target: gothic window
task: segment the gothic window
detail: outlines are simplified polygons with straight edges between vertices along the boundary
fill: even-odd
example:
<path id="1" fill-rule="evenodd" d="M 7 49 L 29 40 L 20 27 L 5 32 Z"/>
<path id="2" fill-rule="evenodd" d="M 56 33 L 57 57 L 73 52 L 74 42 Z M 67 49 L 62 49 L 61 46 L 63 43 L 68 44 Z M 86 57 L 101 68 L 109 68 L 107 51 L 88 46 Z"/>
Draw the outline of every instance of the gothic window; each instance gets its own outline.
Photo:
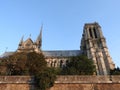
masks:
<path id="1" fill-rule="evenodd" d="M 60 61 L 60 67 L 64 66 L 63 65 L 63 61 L 61 59 Z"/>
<path id="2" fill-rule="evenodd" d="M 66 60 L 66 64 L 70 63 L 68 62 L 70 61 Z"/>
<path id="3" fill-rule="evenodd" d="M 93 39 L 92 32 L 91 28 L 90 27 L 89 29 L 90 37 L 92 37 Z"/>
<path id="4" fill-rule="evenodd" d="M 53 61 L 51 61 L 51 65 L 49 66 L 53 67 Z"/>
<path id="5" fill-rule="evenodd" d="M 97 38 L 97 35 L 95 27 L 93 29 L 95 38 Z"/>
<path id="6" fill-rule="evenodd" d="M 69 62 L 69 60 L 66 60 L 66 62 L 65 67 Z"/>
<path id="7" fill-rule="evenodd" d="M 54 67 L 56 67 L 56 61 L 54 61 Z"/>

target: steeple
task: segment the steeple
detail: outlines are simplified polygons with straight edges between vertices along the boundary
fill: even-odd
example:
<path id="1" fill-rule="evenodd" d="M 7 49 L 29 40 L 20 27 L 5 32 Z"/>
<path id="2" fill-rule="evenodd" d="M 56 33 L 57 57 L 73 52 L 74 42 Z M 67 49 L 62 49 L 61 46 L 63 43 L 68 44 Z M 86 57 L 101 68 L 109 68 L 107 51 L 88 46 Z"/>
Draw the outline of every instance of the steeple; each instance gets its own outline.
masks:
<path id="1" fill-rule="evenodd" d="M 19 45 L 21 45 L 23 42 L 24 35 L 23 35 L 20 41 Z"/>
<path id="2" fill-rule="evenodd" d="M 42 32 L 43 26 L 42 24 L 40 31 L 40 33 L 36 41 L 36 43 L 39 49 L 41 49 L 42 43 Z"/>

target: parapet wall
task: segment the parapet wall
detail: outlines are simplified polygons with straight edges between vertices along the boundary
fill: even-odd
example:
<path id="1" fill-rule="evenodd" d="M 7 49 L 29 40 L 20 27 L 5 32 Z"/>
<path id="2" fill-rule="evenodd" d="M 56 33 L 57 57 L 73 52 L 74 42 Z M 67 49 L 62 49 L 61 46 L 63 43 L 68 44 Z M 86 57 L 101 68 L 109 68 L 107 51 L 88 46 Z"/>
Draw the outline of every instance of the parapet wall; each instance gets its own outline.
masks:
<path id="1" fill-rule="evenodd" d="M 23 84 L 27 84 L 25 83 L 30 84 L 34 83 L 34 77 L 28 76 L 0 76 L 0 84 L 7 84 L 5 83 L 10 84 L 14 84 L 15 83 L 16 84 L 18 83 Z"/>
<path id="2" fill-rule="evenodd" d="M 35 90 L 34 87 L 34 78 L 30 76 L 0 76 L 0 90 Z"/>
<path id="3" fill-rule="evenodd" d="M 100 76 L 102 75 L 98 76 L 86 76 L 88 75 L 84 76 L 80 76 L 76 75 L 72 76 L 66 76 L 68 75 L 64 76 L 58 76 L 56 81 L 54 82 L 57 83 L 120 83 L 120 76 L 116 75 L 117 76 Z"/>
<path id="4" fill-rule="evenodd" d="M 57 80 L 55 82 L 54 86 L 49 89 L 51 90 L 120 90 L 120 76 L 57 76 Z M 28 76 L 0 76 L 0 90 L 35 90 L 34 83 L 34 77 Z"/>
<path id="5" fill-rule="evenodd" d="M 120 76 L 58 76 L 56 81 L 55 82 L 54 86 L 51 88 L 49 89 L 52 90 L 120 90 Z"/>

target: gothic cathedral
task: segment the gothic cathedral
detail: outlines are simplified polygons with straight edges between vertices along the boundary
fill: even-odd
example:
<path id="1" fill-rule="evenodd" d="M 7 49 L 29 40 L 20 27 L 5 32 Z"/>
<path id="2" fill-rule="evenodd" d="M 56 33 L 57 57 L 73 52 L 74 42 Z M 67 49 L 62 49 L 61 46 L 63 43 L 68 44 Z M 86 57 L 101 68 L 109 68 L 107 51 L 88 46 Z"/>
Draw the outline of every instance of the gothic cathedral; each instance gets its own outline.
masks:
<path id="1" fill-rule="evenodd" d="M 61 50 L 47 51 L 41 50 L 42 42 L 42 27 L 39 35 L 35 42 L 33 42 L 31 38 L 29 38 L 25 41 L 23 40 L 23 36 L 20 42 L 18 47 L 17 52 L 32 52 L 34 51 L 38 53 L 43 53 L 47 62 L 48 67 L 63 67 L 66 63 L 67 62 L 69 57 L 72 56 L 82 55 L 86 55 L 89 59 L 93 60 L 94 64 L 95 64 L 96 68 L 97 75 L 109 75 L 109 73 L 110 69 L 114 69 L 115 67 L 114 62 L 113 64 L 112 58 L 111 58 L 106 44 L 106 40 L 102 33 L 102 32 L 101 28 L 99 24 L 95 22 L 96 23 L 87 23 L 84 25 L 82 37 L 81 42 L 80 50 Z M 7 56 L 12 54 L 11 52 L 7 52 L 2 56 Z"/>

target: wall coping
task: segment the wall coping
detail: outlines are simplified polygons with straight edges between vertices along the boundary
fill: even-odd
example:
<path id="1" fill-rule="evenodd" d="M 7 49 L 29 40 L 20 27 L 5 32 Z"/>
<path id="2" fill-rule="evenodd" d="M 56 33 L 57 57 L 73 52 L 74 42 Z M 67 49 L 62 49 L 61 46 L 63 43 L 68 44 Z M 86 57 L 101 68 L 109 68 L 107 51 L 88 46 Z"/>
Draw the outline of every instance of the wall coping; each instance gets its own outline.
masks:
<path id="1" fill-rule="evenodd" d="M 85 75 L 86 76 L 75 75 L 71 76 L 73 75 L 67 75 L 63 76 L 57 76 L 57 78 L 55 82 L 56 84 L 59 83 L 74 83 L 72 84 L 77 83 L 84 83 L 82 84 L 87 83 L 85 84 L 90 83 L 120 83 L 120 75 L 116 76 L 118 75 L 114 76 L 105 76 L 101 75 L 97 76 L 91 76 L 93 75 L 89 76 Z"/>
<path id="2" fill-rule="evenodd" d="M 7 84 L 5 83 L 12 84 L 16 84 L 14 83 L 18 84 L 16 83 L 23 84 L 33 84 L 34 82 L 34 77 L 32 76 L 0 76 L 0 84 Z"/>
<path id="3" fill-rule="evenodd" d="M 98 76 L 96 76 L 92 75 L 94 76 L 90 75 L 92 76 L 88 75 L 90 76 L 84 75 L 86 76 L 76 75 L 66 75 L 62 76 L 64 75 L 60 75 L 58 76 L 57 77 L 57 78 L 55 82 L 55 84 L 61 84 L 59 83 L 64 84 L 66 83 L 71 84 L 76 84 L 74 83 L 78 84 L 82 84 L 97 83 L 116 83 L 120 84 L 120 75 L 112 76 L 100 76 L 102 75 Z M 0 84 L 32 84 L 36 83 L 34 81 L 34 77 L 32 76 L 0 76 Z"/>

